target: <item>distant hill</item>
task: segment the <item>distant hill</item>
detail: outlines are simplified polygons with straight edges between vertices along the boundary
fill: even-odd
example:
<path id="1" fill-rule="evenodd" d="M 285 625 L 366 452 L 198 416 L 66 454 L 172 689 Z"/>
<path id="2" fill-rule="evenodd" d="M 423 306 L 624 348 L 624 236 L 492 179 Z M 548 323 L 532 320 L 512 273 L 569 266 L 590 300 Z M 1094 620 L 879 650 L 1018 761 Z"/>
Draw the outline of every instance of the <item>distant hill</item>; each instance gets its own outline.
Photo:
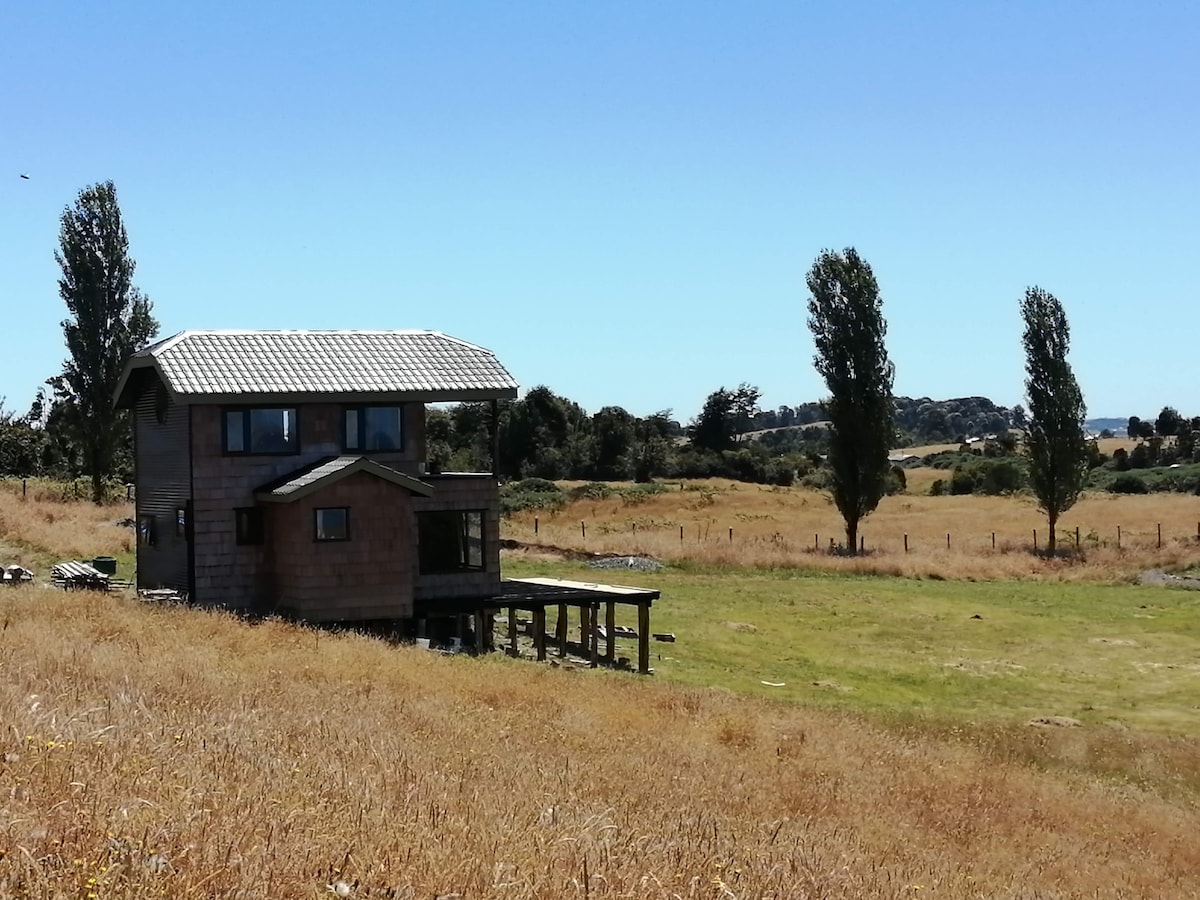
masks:
<path id="1" fill-rule="evenodd" d="M 1085 420 L 1085 427 L 1089 432 L 1098 433 L 1106 429 L 1111 430 L 1115 436 L 1125 436 L 1127 431 L 1128 423 L 1128 417 L 1123 418 L 1094 418 Z"/>
<path id="2" fill-rule="evenodd" d="M 1024 411 L 1019 407 L 1002 407 L 983 397 L 966 397 L 938 400 L 923 398 L 895 397 L 896 425 L 902 446 L 960 442 L 971 437 L 983 437 L 1020 425 L 1024 419 Z M 823 422 L 824 415 L 818 402 L 809 402 L 797 406 L 761 411 L 752 421 L 752 430 L 773 443 L 782 443 L 783 436 L 772 432 L 801 429 Z"/>

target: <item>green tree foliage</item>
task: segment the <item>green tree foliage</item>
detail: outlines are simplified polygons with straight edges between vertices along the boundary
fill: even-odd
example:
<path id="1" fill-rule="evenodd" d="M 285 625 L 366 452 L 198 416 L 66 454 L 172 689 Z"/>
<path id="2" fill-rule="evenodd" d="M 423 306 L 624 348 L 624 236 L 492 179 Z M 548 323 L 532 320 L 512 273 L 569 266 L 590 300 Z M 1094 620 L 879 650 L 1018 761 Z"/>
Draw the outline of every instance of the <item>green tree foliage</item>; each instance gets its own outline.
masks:
<path id="1" fill-rule="evenodd" d="M 1157 417 L 1154 424 L 1155 432 L 1160 436 L 1176 436 L 1187 423 L 1177 410 L 1169 406 L 1164 406 Z"/>
<path id="2" fill-rule="evenodd" d="M 816 346 L 815 364 L 831 395 L 824 403 L 829 423 L 829 460 L 832 497 L 845 522 L 847 551 L 856 552 L 859 521 L 874 510 L 886 491 L 889 470 L 888 455 L 894 439 L 893 367 L 884 344 L 886 328 L 878 286 L 870 266 L 851 247 L 842 252 L 822 251 L 805 279 L 810 292 L 808 322 Z"/>
<path id="3" fill-rule="evenodd" d="M 1041 508 L 1047 513 L 1049 529 L 1048 552 L 1055 552 L 1055 528 L 1061 514 L 1072 507 L 1082 490 L 1088 469 L 1088 449 L 1084 424 L 1086 409 L 1081 392 L 1067 358 L 1069 347 L 1069 326 L 1061 304 L 1052 294 L 1037 287 L 1027 289 L 1020 306 L 1024 324 L 1023 342 L 1026 354 L 1026 386 L 1030 418 L 1025 444 L 1029 465 L 1029 482 Z"/>
<path id="4" fill-rule="evenodd" d="M 131 442 L 130 416 L 113 408 L 113 395 L 125 361 L 157 334 L 158 325 L 151 313 L 151 303 L 132 283 L 135 265 L 128 252 L 128 240 L 112 181 L 89 187 L 80 192 L 73 207 L 64 208 L 60 221 L 60 247 L 54 256 L 60 267 L 59 291 L 70 315 L 61 323 L 69 355 L 61 374 L 51 379 L 64 426 L 78 442 L 84 469 L 91 476 L 93 502 L 101 502 L 119 450 Z"/>
<path id="5" fill-rule="evenodd" d="M 758 412 L 757 404 L 760 394 L 759 389 L 743 382 L 737 389 L 731 391 L 722 387 L 708 396 L 700 413 L 690 426 L 689 433 L 692 444 L 699 449 L 717 452 L 733 449 L 738 435 L 754 429 Z"/>

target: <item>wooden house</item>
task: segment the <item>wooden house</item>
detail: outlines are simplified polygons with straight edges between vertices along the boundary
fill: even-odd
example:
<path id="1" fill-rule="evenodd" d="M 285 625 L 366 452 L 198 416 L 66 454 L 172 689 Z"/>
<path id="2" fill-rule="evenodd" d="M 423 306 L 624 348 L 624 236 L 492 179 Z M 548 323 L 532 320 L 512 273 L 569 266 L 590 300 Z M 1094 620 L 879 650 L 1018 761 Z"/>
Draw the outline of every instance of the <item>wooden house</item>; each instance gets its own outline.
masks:
<path id="1" fill-rule="evenodd" d="M 495 471 L 498 401 L 516 397 L 517 384 L 492 353 L 480 347 L 431 331 L 185 331 L 137 352 L 126 365 L 113 399 L 134 414 L 138 589 L 172 588 L 193 602 L 256 614 L 276 613 L 310 622 L 403 624 L 413 636 L 456 632 L 461 641 L 470 618 L 476 648 L 490 646 L 494 613 L 507 607 L 510 651 L 517 652 L 517 610 L 530 611 L 537 657 L 546 658 L 546 608 L 559 607 L 554 635 L 561 654 L 567 652 L 567 608 L 580 611 L 580 650 L 597 662 L 600 634 L 606 636 L 606 658 L 615 663 L 614 607 L 624 603 L 638 606 L 638 670 L 649 672 L 649 611 L 657 590 L 546 579 L 501 580 L 499 488 Z M 436 473 L 426 464 L 426 404 L 469 401 L 491 403 L 493 472 Z"/>
<path id="2" fill-rule="evenodd" d="M 410 619 L 422 602 L 490 597 L 499 593 L 499 501 L 495 473 L 433 473 L 426 463 L 425 416 L 428 402 L 496 401 L 516 396 L 517 384 L 490 351 L 435 331 L 185 331 L 140 351 L 126 365 L 114 400 L 135 415 L 137 581 L 140 588 L 174 587 L 199 603 L 255 612 L 277 612 L 313 622 Z"/>

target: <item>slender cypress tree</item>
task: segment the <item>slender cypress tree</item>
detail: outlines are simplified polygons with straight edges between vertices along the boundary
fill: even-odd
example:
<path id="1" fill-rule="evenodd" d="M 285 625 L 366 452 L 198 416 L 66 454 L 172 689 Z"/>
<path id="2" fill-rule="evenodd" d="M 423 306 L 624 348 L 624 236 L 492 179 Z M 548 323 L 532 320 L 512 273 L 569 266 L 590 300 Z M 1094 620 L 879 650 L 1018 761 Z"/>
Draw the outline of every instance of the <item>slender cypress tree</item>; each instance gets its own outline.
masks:
<path id="1" fill-rule="evenodd" d="M 888 455 L 894 439 L 893 365 L 889 360 L 884 342 L 886 327 L 878 285 L 870 267 L 851 247 L 840 253 L 824 249 L 807 274 L 809 323 L 816 347 L 814 365 L 825 381 L 831 396 L 822 403 L 830 424 L 828 461 L 832 472 L 832 498 L 845 521 L 847 552 L 857 553 L 860 520 L 874 510 L 885 493 L 889 470 Z"/>
<path id="2" fill-rule="evenodd" d="M 85 469 L 91 476 L 93 502 L 101 503 L 117 450 L 130 439 L 129 417 L 113 408 L 113 395 L 126 359 L 157 334 L 158 324 L 151 314 L 151 303 L 132 284 L 135 262 L 128 254 L 128 240 L 112 181 L 82 189 L 73 207 L 64 208 L 60 222 L 60 248 L 54 255 L 62 271 L 58 288 L 70 316 L 61 323 L 69 357 L 64 363 L 62 374 L 51 380 L 64 416 L 81 449 Z"/>
<path id="3" fill-rule="evenodd" d="M 1036 286 L 1027 289 L 1020 306 L 1024 324 L 1023 342 L 1026 354 L 1026 389 L 1029 407 L 1029 420 L 1025 444 L 1029 465 L 1030 484 L 1041 509 L 1047 513 L 1049 530 L 1048 551 L 1053 554 L 1056 548 L 1056 526 L 1061 514 L 1072 507 L 1082 491 L 1087 471 L 1086 407 L 1079 387 L 1067 358 L 1070 336 L 1068 323 L 1061 304 L 1052 294 Z"/>

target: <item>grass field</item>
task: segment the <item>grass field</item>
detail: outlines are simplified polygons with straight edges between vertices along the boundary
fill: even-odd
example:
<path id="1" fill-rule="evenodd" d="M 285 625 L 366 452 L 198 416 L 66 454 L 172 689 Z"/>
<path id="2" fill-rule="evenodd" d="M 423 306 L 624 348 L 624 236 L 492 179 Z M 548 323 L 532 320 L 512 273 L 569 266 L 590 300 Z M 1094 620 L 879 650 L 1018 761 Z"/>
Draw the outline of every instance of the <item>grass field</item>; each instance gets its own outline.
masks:
<path id="1" fill-rule="evenodd" d="M 830 540 L 845 541 L 841 517 L 827 495 L 812 490 L 712 480 L 671 484 L 663 493 L 631 497 L 617 494 L 602 500 L 581 499 L 556 512 L 523 512 L 505 522 L 505 536 L 532 544 L 543 544 L 595 552 L 650 555 L 661 559 L 694 561 L 707 565 L 802 568 L 834 572 L 870 572 L 901 576 L 993 579 L 1130 580 L 1151 567 L 1181 568 L 1200 561 L 1200 501 L 1195 496 L 1165 493 L 1134 496 L 1087 494 L 1060 520 L 1059 547 L 1074 549 L 1075 529 L 1080 529 L 1080 551 L 1051 561 L 1032 553 L 1034 532 L 1044 550 L 1047 520 L 1030 497 L 930 496 L 903 494 L 887 497 L 859 528 L 869 554 L 857 559 L 828 554 Z"/>
<path id="2" fill-rule="evenodd" d="M 660 589 L 653 630 L 675 632 L 676 643 L 652 643 L 653 677 L 489 657 L 446 657 L 349 633 L 335 634 L 112 595 L 66 594 L 39 586 L 0 590 L 0 897 L 73 898 L 436 898 L 872 898 L 1183 897 L 1200 895 L 1200 847 L 1195 840 L 1200 781 L 1200 594 L 1113 582 L 1113 563 L 1029 560 L 1021 580 L 971 580 L 970 554 L 924 555 L 913 579 L 776 560 L 759 566 L 738 558 L 740 530 L 770 526 L 808 497 L 715 484 L 662 497 L 742 514 L 730 556 L 711 538 L 661 572 L 598 572 L 529 550 L 505 555 L 504 573 L 627 582 Z M 0 490 L 0 542 L 29 562 L 127 552 L 126 508 L 67 503 L 52 493 L 22 501 Z M 1194 548 L 1182 538 L 1167 553 L 1141 547 L 1123 551 L 1126 570 L 1162 559 L 1195 564 Z M 1113 508 L 1126 523 L 1163 513 L 1132 502 L 1167 498 L 1121 497 Z M 658 497 L 632 510 L 613 504 L 607 523 L 643 513 Z M 624 549 L 633 538 L 614 526 L 603 538 Z M 959 515 L 1014 514 L 987 504 Z"/>

